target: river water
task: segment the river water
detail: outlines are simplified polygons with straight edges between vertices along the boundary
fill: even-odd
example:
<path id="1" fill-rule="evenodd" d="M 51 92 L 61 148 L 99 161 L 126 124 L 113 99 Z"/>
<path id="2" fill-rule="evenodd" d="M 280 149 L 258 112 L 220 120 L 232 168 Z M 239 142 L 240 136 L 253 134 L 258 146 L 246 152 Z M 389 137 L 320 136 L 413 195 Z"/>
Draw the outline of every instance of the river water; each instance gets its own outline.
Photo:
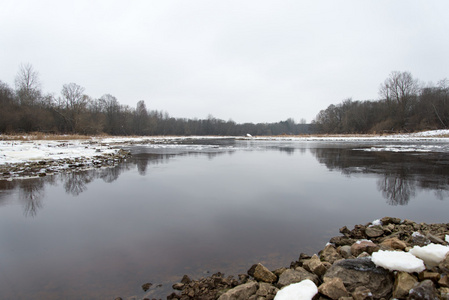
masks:
<path id="1" fill-rule="evenodd" d="M 240 141 L 232 139 L 191 141 L 174 145 L 160 144 L 129 147 L 134 156 L 115 167 L 11 182 L 0 181 L 0 299 L 113 299 L 117 297 L 163 297 L 171 292 L 170 286 L 185 274 L 196 279 L 219 271 L 229 275 L 244 274 L 253 263 L 261 262 L 271 269 L 288 265 L 302 253 L 312 254 L 322 249 L 330 238 L 339 234 L 338 229 L 345 225 L 349 227 L 388 216 L 428 223 L 449 223 L 449 155 L 446 144 L 374 143 L 283 142 L 275 141 Z M 147 282 L 154 283 L 149 292 L 144 293 L 140 286 Z"/>

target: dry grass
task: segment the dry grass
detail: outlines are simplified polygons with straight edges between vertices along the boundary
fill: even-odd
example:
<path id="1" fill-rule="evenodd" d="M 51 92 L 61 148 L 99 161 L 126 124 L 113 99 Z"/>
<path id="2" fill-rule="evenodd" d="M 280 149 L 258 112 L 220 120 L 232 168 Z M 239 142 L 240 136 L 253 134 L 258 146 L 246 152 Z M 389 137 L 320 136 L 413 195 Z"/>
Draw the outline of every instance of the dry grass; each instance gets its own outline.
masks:
<path id="1" fill-rule="evenodd" d="M 67 135 L 49 134 L 38 132 L 31 132 L 33 133 L 22 134 L 24 135 L 12 134 L 5 134 L 0 136 L 0 140 L 18 140 L 22 141 L 43 140 L 72 140 L 91 139 L 91 136 L 82 135 L 74 134 Z"/>

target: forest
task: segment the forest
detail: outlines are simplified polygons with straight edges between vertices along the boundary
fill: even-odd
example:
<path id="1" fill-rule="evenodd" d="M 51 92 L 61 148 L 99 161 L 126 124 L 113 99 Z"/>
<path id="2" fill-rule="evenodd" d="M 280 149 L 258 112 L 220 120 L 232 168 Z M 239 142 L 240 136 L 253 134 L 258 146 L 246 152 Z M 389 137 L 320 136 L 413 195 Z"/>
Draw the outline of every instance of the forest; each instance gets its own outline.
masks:
<path id="1" fill-rule="evenodd" d="M 421 83 L 408 72 L 393 72 L 379 87 L 379 100 L 357 100 L 347 99 L 338 105 L 333 104 L 319 112 L 315 120 L 310 125 L 302 121 L 298 124 L 292 118 L 274 123 L 247 123 L 239 124 L 231 120 L 226 121 L 210 116 L 206 119 L 173 118 L 166 112 L 147 109 L 145 100 L 138 101 L 135 107 L 120 104 L 117 98 L 107 93 L 98 99 L 86 95 L 83 87 L 75 83 L 64 84 L 58 97 L 43 93 L 39 79 L 39 74 L 29 63 L 20 66 L 16 76 L 14 89 L 0 80 L 0 133 L 10 134 L 36 132 L 66 134 L 96 135 L 100 134 L 119 135 L 220 135 L 237 136 L 249 134 L 256 135 L 278 135 L 364 133 L 407 132 L 430 129 L 448 128 L 449 122 L 449 81 L 445 78 L 435 85 Z"/>
<path id="2" fill-rule="evenodd" d="M 94 99 L 84 93 L 85 89 L 76 83 L 64 84 L 58 97 L 48 94 L 44 94 L 40 87 L 39 74 L 29 63 L 20 66 L 19 70 L 15 78 L 15 90 L 0 80 L 0 133 L 10 134 L 28 132 L 38 132 L 64 134 L 72 134 L 95 135 L 99 134 L 120 135 L 215 135 L 238 136 L 249 134 L 254 135 L 278 135 L 285 134 L 294 135 L 311 133 L 311 125 L 304 122 L 296 123 L 292 118 L 274 123 L 248 123 L 238 124 L 232 120 L 226 121 L 210 116 L 206 119 L 196 119 L 176 118 L 172 117 L 166 112 L 148 109 L 144 100 L 138 101 L 136 107 L 120 104 L 116 97 L 106 94 L 98 99 Z"/>
<path id="3" fill-rule="evenodd" d="M 401 72 L 395 71 L 379 86 L 379 101 L 354 101 L 349 98 L 336 105 L 331 105 L 319 112 L 314 122 L 317 131 L 330 134 L 351 133 L 374 133 L 413 132 L 417 131 L 448 128 L 449 122 L 449 79 L 440 80 L 436 85 L 431 83 L 425 84 L 414 78 L 410 72 Z"/>

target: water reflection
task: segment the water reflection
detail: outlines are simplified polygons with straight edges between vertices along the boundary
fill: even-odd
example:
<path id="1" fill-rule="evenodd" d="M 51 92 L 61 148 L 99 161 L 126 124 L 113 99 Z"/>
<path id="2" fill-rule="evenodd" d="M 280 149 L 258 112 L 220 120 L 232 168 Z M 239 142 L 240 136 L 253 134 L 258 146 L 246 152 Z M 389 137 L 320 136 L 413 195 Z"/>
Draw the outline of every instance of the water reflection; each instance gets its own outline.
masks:
<path id="1" fill-rule="evenodd" d="M 367 152 L 362 149 L 349 149 L 335 148 L 331 149 L 321 148 L 312 148 L 310 150 L 319 162 L 325 165 L 328 169 L 333 171 L 338 170 L 348 176 L 355 174 L 375 174 L 379 176 L 377 183 L 377 187 L 389 205 L 407 205 L 410 199 L 414 198 L 418 190 L 428 190 L 433 191 L 436 197 L 442 200 L 449 196 L 449 170 L 447 166 L 449 163 L 449 158 L 447 154 L 443 153 L 422 153 L 418 154 L 413 152 L 399 153 L 385 151 L 381 152 Z"/>
<path id="2" fill-rule="evenodd" d="M 424 153 L 426 154 L 383 152 L 368 152 L 361 149 L 332 147 L 326 148 L 289 146 L 283 145 L 262 147 L 258 145 L 257 149 L 271 150 L 275 149 L 290 156 L 298 152 L 302 155 L 308 150 L 317 160 L 331 171 L 338 171 L 347 176 L 359 174 L 374 174 L 378 176 L 377 183 L 377 188 L 390 206 L 407 205 L 411 199 L 415 197 L 418 190 L 428 190 L 433 191 L 436 197 L 441 200 L 449 196 L 449 157 L 444 153 Z M 220 155 L 235 153 L 231 150 L 211 149 L 204 151 L 185 151 L 178 149 L 166 148 L 148 153 L 149 149 L 145 147 L 132 147 L 133 156 L 122 163 L 112 167 L 75 172 L 36 179 L 9 181 L 0 181 L 0 204 L 4 202 L 12 191 L 17 190 L 20 201 L 23 205 L 23 214 L 28 217 L 34 217 L 43 206 L 43 200 L 45 196 L 45 186 L 49 184 L 55 185 L 61 183 L 66 193 L 74 196 L 78 196 L 87 190 L 89 185 L 96 179 L 100 179 L 107 183 L 111 183 L 117 180 L 123 172 L 134 170 L 141 176 L 146 176 L 151 170 L 150 166 L 168 163 L 172 158 L 182 156 L 207 156 L 210 160 Z M 256 149 L 252 144 L 250 150 Z"/>

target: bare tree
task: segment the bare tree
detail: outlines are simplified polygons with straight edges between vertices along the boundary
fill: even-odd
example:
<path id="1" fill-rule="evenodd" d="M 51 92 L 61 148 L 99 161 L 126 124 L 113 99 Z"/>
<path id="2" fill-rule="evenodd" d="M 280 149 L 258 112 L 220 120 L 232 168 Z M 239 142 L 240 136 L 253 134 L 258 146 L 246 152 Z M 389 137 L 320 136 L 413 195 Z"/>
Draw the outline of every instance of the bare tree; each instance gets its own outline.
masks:
<path id="1" fill-rule="evenodd" d="M 416 98 L 419 93 L 420 89 L 420 85 L 417 79 L 413 78 L 410 72 L 405 72 L 393 71 L 390 75 L 379 88 L 379 95 L 389 103 L 394 102 L 397 108 L 397 116 L 401 124 L 400 125 L 402 128 L 405 124 L 407 112 L 413 99 Z"/>
<path id="2" fill-rule="evenodd" d="M 62 104 L 64 111 L 65 117 L 69 124 L 69 129 L 73 132 L 79 131 L 80 122 L 82 114 L 85 110 L 89 101 L 89 97 L 84 94 L 84 88 L 74 83 L 70 83 L 68 84 L 64 84 L 61 92 L 62 98 L 61 104 Z"/>
<path id="3" fill-rule="evenodd" d="M 35 71 L 32 65 L 27 63 L 20 65 L 19 70 L 15 78 L 15 84 L 16 90 L 19 100 L 21 104 L 30 105 L 34 105 L 39 100 L 41 93 L 41 84 L 39 78 L 39 72 Z"/>

